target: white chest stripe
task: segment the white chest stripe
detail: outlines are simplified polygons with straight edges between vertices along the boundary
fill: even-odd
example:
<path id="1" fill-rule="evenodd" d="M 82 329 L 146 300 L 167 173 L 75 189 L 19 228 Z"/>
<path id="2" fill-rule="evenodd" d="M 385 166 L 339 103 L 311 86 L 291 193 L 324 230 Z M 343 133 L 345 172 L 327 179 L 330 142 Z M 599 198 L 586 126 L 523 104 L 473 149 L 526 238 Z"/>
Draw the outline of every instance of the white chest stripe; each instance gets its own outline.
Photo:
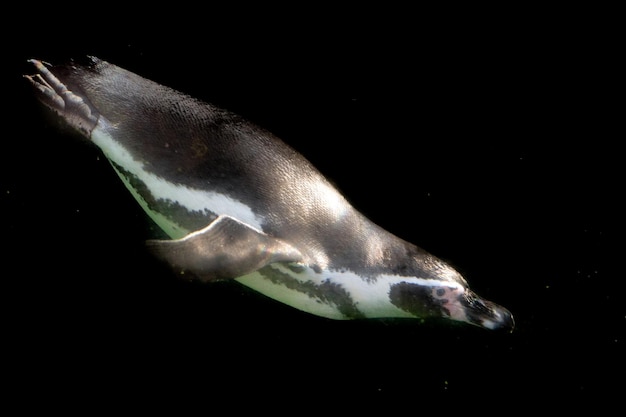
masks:
<path id="1" fill-rule="evenodd" d="M 389 275 L 382 275 L 371 281 L 365 280 L 353 272 L 347 271 L 328 270 L 320 274 L 307 267 L 300 273 L 295 273 L 282 264 L 272 264 L 271 267 L 290 276 L 303 284 L 312 283 L 319 286 L 325 281 L 329 279 L 338 284 L 348 293 L 351 300 L 361 313 L 367 318 L 388 317 L 415 317 L 414 315 L 392 304 L 389 296 L 391 285 L 405 282 L 430 287 L 445 287 L 463 291 L 463 287 L 459 284 L 454 282 Z M 270 297 L 299 309 L 313 314 L 335 319 L 342 319 L 346 318 L 333 303 L 323 302 L 298 289 L 265 279 L 256 273 L 236 279 L 241 283 L 254 289 Z"/>
<path id="2" fill-rule="evenodd" d="M 184 207 L 190 211 L 203 212 L 207 210 L 218 215 L 228 215 L 259 229 L 262 229 L 263 219 L 255 214 L 250 207 L 228 196 L 210 191 L 195 189 L 178 184 L 174 184 L 152 173 L 146 171 L 142 162 L 138 161 L 117 141 L 108 133 L 111 129 L 105 120 L 100 119 L 91 136 L 92 141 L 103 151 L 106 157 L 140 179 L 145 185 L 155 199 L 174 202 Z"/>

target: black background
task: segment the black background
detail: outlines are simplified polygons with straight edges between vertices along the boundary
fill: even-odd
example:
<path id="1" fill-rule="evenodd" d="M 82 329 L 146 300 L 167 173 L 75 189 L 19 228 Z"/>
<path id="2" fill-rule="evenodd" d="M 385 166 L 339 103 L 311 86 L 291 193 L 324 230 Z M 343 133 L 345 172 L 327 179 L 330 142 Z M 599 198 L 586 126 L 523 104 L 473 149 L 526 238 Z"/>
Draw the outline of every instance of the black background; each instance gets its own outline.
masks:
<path id="1" fill-rule="evenodd" d="M 610 10 L 347 9 L 199 9 L 174 5 L 131 13 L 123 7 L 104 6 L 98 10 L 77 10 L 71 19 L 62 8 L 20 11 L 2 35 L 8 41 L 3 60 L 3 125 L 0 182 L 0 208 L 4 222 L 2 298 L 6 374 L 11 396 L 25 406 L 102 407 L 195 404 L 209 411 L 219 400 L 238 410 L 255 391 L 265 394 L 255 405 L 281 410 L 295 397 L 299 410 L 320 406 L 377 404 L 417 412 L 430 399 L 472 399 L 483 410 L 496 411 L 527 406 L 575 404 L 592 396 L 600 406 L 615 403 L 623 389 L 626 309 L 622 297 L 623 271 L 611 266 L 620 263 L 622 196 L 623 89 L 619 90 L 617 60 L 622 51 Z M 94 55 L 146 77 L 234 111 L 271 130 L 313 162 L 356 207 L 381 226 L 443 258 L 460 270 L 477 293 L 512 310 L 517 326 L 513 334 L 496 334 L 472 327 L 439 322 L 395 321 L 336 322 L 309 316 L 232 283 L 201 285 L 176 280 L 143 251 L 143 241 L 158 234 L 96 148 L 63 130 L 35 101 L 22 74 L 32 72 L 27 58 L 58 62 L 86 54 Z"/>

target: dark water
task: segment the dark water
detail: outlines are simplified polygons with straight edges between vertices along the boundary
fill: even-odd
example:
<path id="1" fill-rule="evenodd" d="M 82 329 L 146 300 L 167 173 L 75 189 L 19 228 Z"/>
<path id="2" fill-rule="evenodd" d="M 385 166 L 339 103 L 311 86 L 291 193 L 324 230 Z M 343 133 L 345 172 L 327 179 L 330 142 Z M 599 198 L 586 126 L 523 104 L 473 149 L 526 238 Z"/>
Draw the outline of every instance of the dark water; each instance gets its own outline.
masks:
<path id="1" fill-rule="evenodd" d="M 83 405 L 96 408 L 128 400 L 135 405 L 198 401 L 209 409 L 227 393 L 236 393 L 235 410 L 244 405 L 248 394 L 262 392 L 267 404 L 281 409 L 287 398 L 295 398 L 302 408 L 350 398 L 346 404 L 375 404 L 418 410 L 424 398 L 472 399 L 484 407 L 494 399 L 506 399 L 515 409 L 543 398 L 556 407 L 592 396 L 601 405 L 612 404 L 623 390 L 626 308 L 622 298 L 623 272 L 615 267 L 620 260 L 623 171 L 616 111 L 611 48 L 579 28 L 556 29 L 548 22 L 491 29 L 452 25 L 433 33 L 402 26 L 383 34 L 368 25 L 339 32 L 329 41 L 318 39 L 319 26 L 289 42 L 297 22 L 284 29 L 259 26 L 255 34 L 236 41 L 234 26 L 207 31 L 212 42 L 206 45 L 203 31 L 190 24 L 181 34 L 148 26 L 113 39 L 105 36 L 17 39 L 3 64 L 6 108 L 0 170 L 0 208 L 4 221 L 3 290 L 6 373 L 14 397 L 21 403 L 54 407 Z M 396 321 L 333 322 L 303 314 L 235 284 L 200 285 L 176 280 L 143 252 L 143 241 L 157 233 L 96 149 L 65 133 L 36 104 L 20 74 L 31 71 L 25 60 L 33 57 L 54 62 L 87 52 L 160 82 L 238 112 L 277 134 L 306 156 L 341 189 L 354 206 L 383 227 L 447 260 L 464 273 L 475 292 L 512 310 L 518 325 L 512 334 L 497 334 L 475 328 L 438 322 Z M 33 33 L 35 27 L 23 25 L 22 33 Z"/>

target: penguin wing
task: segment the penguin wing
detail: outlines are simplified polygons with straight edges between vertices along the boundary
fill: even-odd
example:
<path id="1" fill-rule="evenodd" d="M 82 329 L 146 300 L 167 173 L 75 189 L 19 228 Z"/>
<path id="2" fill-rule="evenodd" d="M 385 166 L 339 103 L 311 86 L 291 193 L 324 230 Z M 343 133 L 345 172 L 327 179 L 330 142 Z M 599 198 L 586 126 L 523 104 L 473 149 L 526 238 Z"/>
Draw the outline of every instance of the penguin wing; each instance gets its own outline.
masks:
<path id="1" fill-rule="evenodd" d="M 221 215 L 206 227 L 177 240 L 148 240 L 147 245 L 150 251 L 170 265 L 174 270 L 182 274 L 188 272 L 203 281 L 209 281 L 223 279 L 233 279 L 255 271 L 271 263 L 278 262 L 300 262 L 304 256 L 295 248 L 282 240 L 270 236 L 229 216 Z"/>

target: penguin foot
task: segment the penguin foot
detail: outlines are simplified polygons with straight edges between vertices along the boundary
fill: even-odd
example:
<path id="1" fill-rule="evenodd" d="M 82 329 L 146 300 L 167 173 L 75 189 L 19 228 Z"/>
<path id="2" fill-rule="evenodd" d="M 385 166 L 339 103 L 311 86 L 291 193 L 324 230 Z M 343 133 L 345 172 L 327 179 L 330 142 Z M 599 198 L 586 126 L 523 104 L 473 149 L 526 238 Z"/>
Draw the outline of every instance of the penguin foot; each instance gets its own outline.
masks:
<path id="1" fill-rule="evenodd" d="M 34 65 L 38 73 L 31 75 L 24 75 L 38 93 L 41 102 L 65 119 L 70 126 L 77 129 L 83 134 L 89 137 L 99 118 L 98 112 L 90 105 L 86 99 L 68 89 L 66 85 L 49 70 L 44 62 L 34 59 L 27 61 Z"/>

